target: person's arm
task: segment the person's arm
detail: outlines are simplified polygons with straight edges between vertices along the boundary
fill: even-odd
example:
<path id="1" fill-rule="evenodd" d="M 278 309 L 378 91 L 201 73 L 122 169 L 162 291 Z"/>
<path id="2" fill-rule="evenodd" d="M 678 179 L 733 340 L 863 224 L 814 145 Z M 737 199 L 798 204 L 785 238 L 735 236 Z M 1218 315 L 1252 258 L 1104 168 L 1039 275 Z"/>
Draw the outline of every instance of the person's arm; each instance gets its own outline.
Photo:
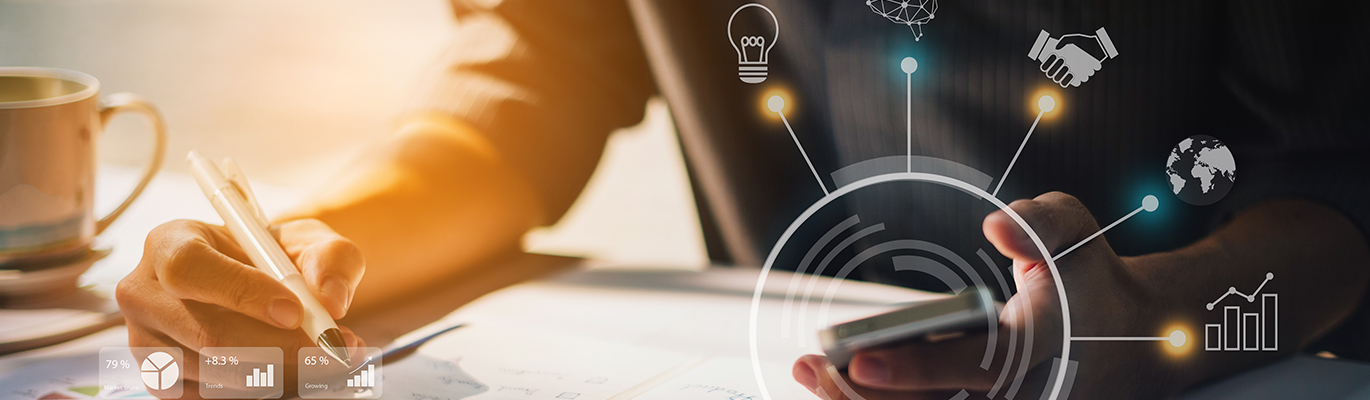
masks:
<path id="1" fill-rule="evenodd" d="M 295 211 L 276 218 L 275 234 L 318 298 L 335 319 L 343 318 L 352 307 L 364 308 L 479 265 L 483 259 L 520 250 L 520 237 L 531 226 L 550 223 L 568 208 L 592 173 L 609 132 L 639 122 L 654 87 L 625 2 L 608 0 L 567 3 L 511 0 L 493 3 L 453 1 L 460 24 L 456 40 L 425 87 L 427 94 L 406 112 L 395 134 L 364 156 L 331 189 Z M 301 309 L 299 300 L 282 285 L 251 265 L 224 228 L 196 221 L 172 221 L 150 232 L 138 267 L 120 282 L 116 294 L 127 321 L 131 347 L 182 347 L 190 360 L 201 347 L 279 347 L 287 351 L 312 344 L 299 329 Z M 197 369 L 187 365 L 185 379 L 197 380 Z M 362 341 L 341 327 L 352 346 Z"/>
<path id="2" fill-rule="evenodd" d="M 521 237 L 529 228 L 550 222 L 532 185 L 481 135 L 468 126 L 447 118 L 418 118 L 405 125 L 383 145 L 363 158 L 363 163 L 349 167 L 338 181 L 304 206 L 279 218 L 283 221 L 312 218 L 321 221 L 360 248 L 368 266 L 367 278 L 359 282 L 354 297 L 342 301 L 351 308 L 363 310 L 418 286 L 474 267 L 480 261 L 520 251 Z"/>
<path id="3" fill-rule="evenodd" d="M 458 27 L 456 37 L 426 81 L 415 103 L 407 106 L 400 131 L 315 201 L 281 218 L 317 218 L 357 244 L 367 259 L 368 277 L 361 282 L 351 306 L 364 309 L 440 277 L 456 274 L 496 255 L 521 251 L 521 237 L 529 228 L 554 222 L 570 206 L 593 171 L 610 131 L 640 122 L 647 99 L 656 90 L 625 2 L 613 0 L 554 3 L 518 0 L 491 2 L 452 0 Z"/>
<path id="4" fill-rule="evenodd" d="M 1138 257 L 1118 258 L 1102 236 L 1057 261 L 1070 306 L 1073 336 L 1168 336 L 1175 325 L 1190 328 L 1186 354 L 1170 356 L 1161 349 L 1169 343 L 1073 342 L 1071 359 L 1080 361 L 1071 397 L 1092 398 L 1157 398 L 1174 394 L 1195 383 L 1216 378 L 1295 352 L 1339 323 L 1358 305 L 1370 280 L 1370 248 L 1361 232 L 1341 214 L 1317 203 L 1301 200 L 1273 200 L 1253 206 L 1204 240 L 1179 250 Z M 852 359 L 846 378 L 866 400 L 920 398 L 959 389 L 989 391 L 999 372 L 980 370 L 978 364 L 987 336 L 978 335 L 948 342 L 909 345 L 891 349 L 862 352 Z M 1052 351 L 1060 352 L 1060 306 L 1055 284 L 1041 254 L 1019 226 L 1001 211 L 986 217 L 985 234 L 1000 252 L 1013 259 L 1013 269 L 1019 292 L 1004 306 L 999 338 L 1010 338 L 1008 330 L 1026 331 L 1023 309 L 1032 309 L 1035 349 L 1050 349 L 1034 353 L 1031 384 L 1043 385 Z M 1201 325 L 1214 317 L 1204 306 L 1232 286 L 1263 278 L 1268 271 L 1276 277 L 1266 289 L 1280 293 L 1280 352 L 1203 352 Z M 1016 201 L 1009 206 L 1034 228 L 1053 255 L 1098 231 L 1099 225 L 1079 201 L 1064 193 L 1049 193 L 1035 199 Z M 802 357 L 793 368 L 796 380 L 830 398 L 846 398 L 822 356 Z"/>
<path id="5" fill-rule="evenodd" d="M 519 250 L 520 237 L 529 227 L 547 220 L 532 189 L 481 137 L 460 124 L 438 119 L 408 123 L 383 146 L 367 155 L 337 186 L 297 212 L 281 217 L 272 230 L 315 294 L 336 320 L 355 310 L 477 265 L 481 259 Z M 127 320 L 131 347 L 183 347 L 190 358 L 202 347 L 280 347 L 288 351 L 314 345 L 299 329 L 303 309 L 298 299 L 279 282 L 254 267 L 223 226 L 183 220 L 163 224 L 149 234 L 141 264 L 120 282 L 116 295 Z M 340 326 L 351 348 L 365 344 L 345 326 Z M 195 380 L 199 371 L 193 362 L 186 366 L 185 378 Z"/>
<path id="6" fill-rule="evenodd" d="M 1182 387 L 1230 374 L 1300 350 L 1335 327 L 1360 305 L 1370 279 L 1370 254 L 1366 239 L 1351 221 L 1338 212 L 1318 203 L 1294 199 L 1268 201 L 1250 207 L 1212 235 L 1190 246 L 1174 251 L 1124 259 L 1132 272 L 1151 294 L 1150 305 L 1161 311 L 1152 317 L 1154 324 L 1176 321 L 1192 322 L 1193 357 L 1170 360 L 1166 366 L 1172 376 L 1173 387 Z M 1212 321 L 1221 308 L 1209 312 L 1206 306 L 1233 285 L 1248 295 L 1268 272 L 1274 276 L 1264 291 L 1279 294 L 1278 326 L 1279 352 L 1216 353 L 1203 351 L 1201 321 Z"/>

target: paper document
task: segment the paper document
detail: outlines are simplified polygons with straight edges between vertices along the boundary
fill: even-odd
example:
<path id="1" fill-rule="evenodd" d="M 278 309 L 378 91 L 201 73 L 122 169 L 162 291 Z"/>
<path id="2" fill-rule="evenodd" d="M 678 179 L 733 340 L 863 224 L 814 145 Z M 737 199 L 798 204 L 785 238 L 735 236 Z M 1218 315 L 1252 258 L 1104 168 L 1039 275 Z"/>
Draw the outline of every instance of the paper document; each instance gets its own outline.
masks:
<path id="1" fill-rule="evenodd" d="M 657 385 L 641 395 L 632 399 L 636 400 L 762 400 L 750 360 L 739 358 L 717 358 L 708 360 L 693 367 L 683 373 Z M 768 393 L 772 399 L 807 399 L 815 397 L 796 383 L 791 383 L 778 387 L 767 387 Z M 769 375 L 788 373 L 788 370 L 776 370 L 780 366 L 763 364 L 763 368 L 770 368 Z"/>
<path id="2" fill-rule="evenodd" d="M 418 352 L 397 362 L 387 365 L 387 398 L 401 398 L 413 400 L 448 400 L 465 399 L 482 400 L 537 399 L 613 400 L 642 399 L 668 400 L 681 399 L 761 399 L 749 360 L 737 358 L 707 359 L 648 347 L 606 342 L 560 334 L 544 335 L 519 332 L 513 329 L 486 327 L 470 327 L 452 331 L 436 338 L 419 348 Z M 736 397 L 741 392 L 755 397 Z M 804 398 L 787 396 L 774 398 Z"/>

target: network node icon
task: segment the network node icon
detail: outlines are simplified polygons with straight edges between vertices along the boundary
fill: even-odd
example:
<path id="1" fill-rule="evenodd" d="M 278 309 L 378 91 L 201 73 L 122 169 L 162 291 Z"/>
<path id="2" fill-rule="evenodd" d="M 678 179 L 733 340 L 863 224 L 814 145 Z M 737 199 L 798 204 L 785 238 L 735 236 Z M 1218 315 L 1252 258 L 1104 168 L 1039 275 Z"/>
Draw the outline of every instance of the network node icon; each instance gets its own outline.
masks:
<path id="1" fill-rule="evenodd" d="M 748 3 L 737 8 L 729 19 L 727 27 L 727 31 L 730 42 L 738 56 L 738 76 L 742 82 L 750 84 L 757 84 L 765 81 L 768 75 L 769 54 L 778 39 L 779 29 L 778 21 L 772 11 L 766 6 L 756 3 Z M 750 22 L 743 24 L 735 29 L 734 25 L 738 18 L 739 14 L 745 14 L 750 12 L 762 18 L 743 19 Z M 763 20 L 769 17 L 772 29 L 766 29 L 755 25 L 757 19 Z"/>
<path id="2" fill-rule="evenodd" d="M 1028 55 L 1031 59 L 1040 62 L 1040 70 L 1061 87 L 1078 87 L 1102 68 L 1102 61 L 1118 57 L 1118 52 L 1105 29 L 1101 27 L 1093 35 L 1081 34 L 1068 34 L 1053 39 L 1046 30 L 1041 31 Z"/>
<path id="3" fill-rule="evenodd" d="M 916 41 L 920 40 L 923 35 L 922 26 L 933 19 L 937 10 L 937 0 L 867 0 L 866 4 L 874 12 L 897 24 L 905 25 L 911 30 Z"/>

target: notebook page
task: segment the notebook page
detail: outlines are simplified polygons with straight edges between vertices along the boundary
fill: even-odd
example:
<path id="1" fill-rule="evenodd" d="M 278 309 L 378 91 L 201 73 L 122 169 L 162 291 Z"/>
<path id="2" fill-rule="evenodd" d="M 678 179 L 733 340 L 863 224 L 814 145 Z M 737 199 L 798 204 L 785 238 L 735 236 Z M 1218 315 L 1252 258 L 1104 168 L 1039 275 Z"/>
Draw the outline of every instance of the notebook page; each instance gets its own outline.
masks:
<path id="1" fill-rule="evenodd" d="M 762 396 L 754 374 L 752 362 L 748 359 L 728 357 L 710 359 L 681 374 L 658 385 L 653 389 L 633 398 L 633 400 L 762 400 Z M 790 378 L 789 369 L 770 363 L 763 363 L 768 393 L 771 399 L 783 400 L 812 399 L 816 397 Z"/>
<path id="2" fill-rule="evenodd" d="M 397 362 L 386 365 L 386 398 L 417 400 L 504 400 L 511 399 L 534 400 L 605 400 L 680 366 L 698 360 L 681 354 L 651 348 L 606 342 L 560 334 L 539 333 L 483 325 L 458 329 L 438 337 L 419 348 L 416 353 Z"/>

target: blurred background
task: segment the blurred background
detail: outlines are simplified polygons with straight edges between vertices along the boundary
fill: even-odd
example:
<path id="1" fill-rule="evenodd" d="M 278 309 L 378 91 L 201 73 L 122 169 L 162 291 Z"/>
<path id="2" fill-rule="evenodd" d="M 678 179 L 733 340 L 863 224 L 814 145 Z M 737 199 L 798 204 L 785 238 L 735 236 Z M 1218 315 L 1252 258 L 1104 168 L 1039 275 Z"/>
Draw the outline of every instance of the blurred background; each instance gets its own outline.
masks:
<path id="1" fill-rule="evenodd" d="M 104 94 L 126 91 L 141 94 L 159 106 L 168 123 L 171 138 L 161 179 L 187 179 L 184 154 L 192 148 L 213 157 L 234 156 L 261 192 L 275 193 L 276 203 L 298 202 L 366 147 L 391 131 L 397 115 L 458 27 L 446 2 L 438 0 L 392 1 L 302 1 L 0 0 L 0 65 L 58 67 L 90 73 L 102 81 Z M 696 269 L 706 263 L 698 219 L 667 107 L 659 99 L 650 102 L 643 124 L 614 133 L 597 173 L 572 210 L 555 226 L 530 233 L 524 242 L 530 251 L 595 258 L 614 264 Z M 135 116 L 115 120 L 99 143 L 102 165 L 97 212 L 111 209 L 132 186 L 137 169 L 146 163 L 151 148 L 147 124 Z M 131 237 L 173 217 L 136 205 L 111 230 Z M 126 253 L 141 245 L 141 237 L 117 238 L 124 261 L 138 259 Z M 269 210 L 285 210 L 291 204 L 263 204 Z M 143 196 L 159 195 L 155 186 Z"/>

